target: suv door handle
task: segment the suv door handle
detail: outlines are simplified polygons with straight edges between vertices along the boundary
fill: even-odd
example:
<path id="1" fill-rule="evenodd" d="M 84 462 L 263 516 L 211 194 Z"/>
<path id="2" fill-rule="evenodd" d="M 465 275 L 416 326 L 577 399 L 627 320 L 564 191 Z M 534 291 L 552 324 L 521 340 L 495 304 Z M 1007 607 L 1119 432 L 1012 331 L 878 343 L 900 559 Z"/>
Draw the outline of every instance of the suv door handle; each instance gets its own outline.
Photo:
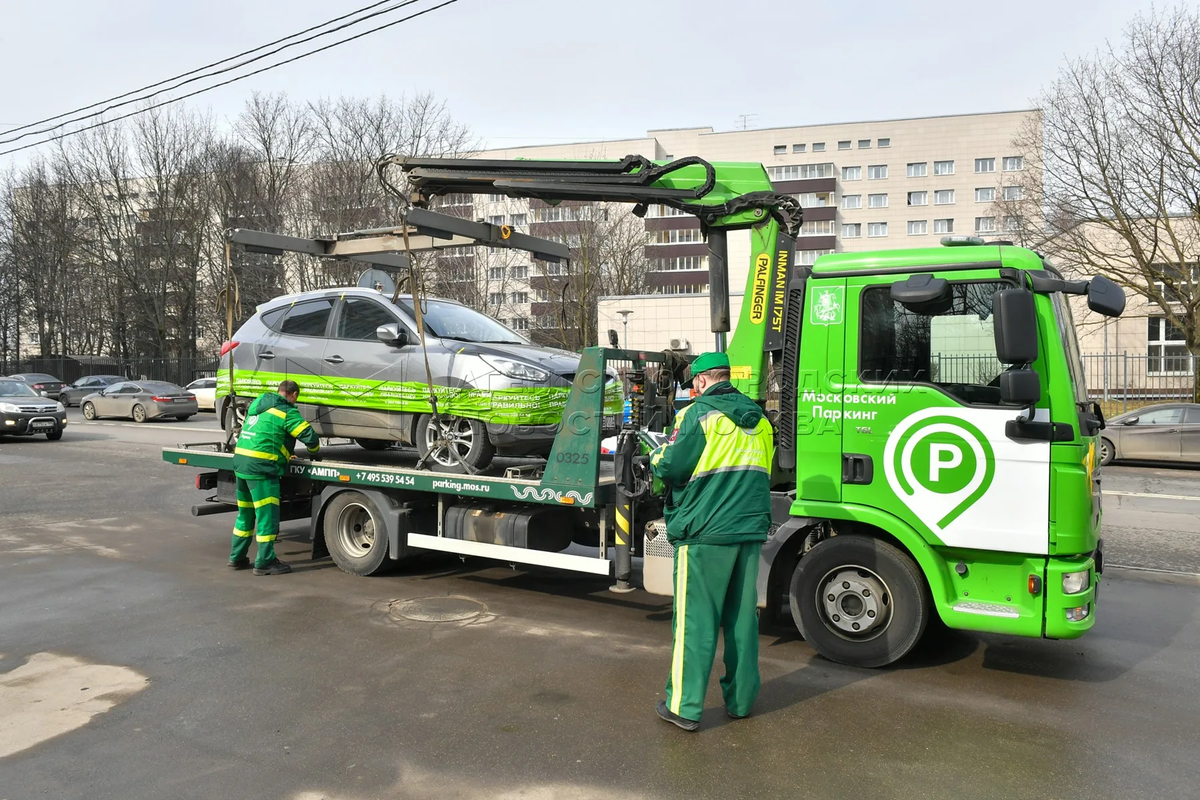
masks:
<path id="1" fill-rule="evenodd" d="M 329 363 L 334 364 L 338 364 L 343 363 L 344 359 L 340 356 L 336 355 L 332 355 L 334 356 L 325 357 L 324 360 Z"/>
<path id="2" fill-rule="evenodd" d="M 259 358 L 269 360 L 274 358 L 277 356 L 273 352 L 269 351 L 263 351 L 259 353 Z"/>

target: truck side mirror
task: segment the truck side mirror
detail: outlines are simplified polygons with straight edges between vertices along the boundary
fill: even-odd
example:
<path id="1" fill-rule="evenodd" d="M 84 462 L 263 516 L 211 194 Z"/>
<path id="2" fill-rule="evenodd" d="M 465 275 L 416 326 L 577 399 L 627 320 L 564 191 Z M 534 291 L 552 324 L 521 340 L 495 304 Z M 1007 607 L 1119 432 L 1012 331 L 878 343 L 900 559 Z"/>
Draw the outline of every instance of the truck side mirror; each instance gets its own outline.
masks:
<path id="1" fill-rule="evenodd" d="M 1022 289 L 1006 289 L 994 293 L 992 302 L 994 335 L 997 359 L 1002 363 L 1026 365 L 1035 361 L 1038 353 L 1037 323 L 1033 292 Z"/>
<path id="2" fill-rule="evenodd" d="M 1041 399 L 1040 378 L 1037 372 L 1030 368 L 1009 370 L 1000 374 L 999 379 L 1000 398 L 1002 404 L 1026 407 L 1035 405 Z"/>
<path id="3" fill-rule="evenodd" d="M 1124 290 L 1113 281 L 1103 276 L 1095 276 L 1089 281 L 1087 289 L 1087 300 L 1089 309 L 1097 313 L 1110 317 L 1119 317 L 1125 309 L 1126 301 Z"/>
<path id="4" fill-rule="evenodd" d="M 378 339 L 389 346 L 398 347 L 404 347 L 408 342 L 407 331 L 396 323 L 390 323 L 377 327 L 376 334 Z"/>

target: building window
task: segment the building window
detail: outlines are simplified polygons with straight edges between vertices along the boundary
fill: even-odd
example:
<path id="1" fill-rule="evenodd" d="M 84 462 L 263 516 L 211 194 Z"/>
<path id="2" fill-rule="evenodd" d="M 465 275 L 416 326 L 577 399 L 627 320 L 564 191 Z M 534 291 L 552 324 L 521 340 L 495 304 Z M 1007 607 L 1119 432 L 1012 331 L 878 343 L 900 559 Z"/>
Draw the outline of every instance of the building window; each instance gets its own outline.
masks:
<path id="1" fill-rule="evenodd" d="M 703 294 L 708 292 L 708 284 L 690 285 L 692 284 L 676 285 L 667 284 L 659 286 L 654 289 L 654 294 L 675 295 L 698 294 Z"/>
<path id="2" fill-rule="evenodd" d="M 505 269 L 502 265 L 501 267 L 490 267 L 488 270 L 488 276 L 489 280 L 503 280 L 505 276 Z"/>
<path id="3" fill-rule="evenodd" d="M 488 220 L 492 225 L 499 226 L 503 225 L 505 219 L 503 215 L 496 215 L 492 216 L 488 216 Z"/>
<path id="4" fill-rule="evenodd" d="M 868 195 L 868 208 L 884 208 L 888 207 L 888 196 L 885 192 L 881 194 L 872 194 Z"/>
<path id="5" fill-rule="evenodd" d="M 647 214 L 647 218 L 673 217 L 684 216 L 690 216 L 688 213 L 676 208 L 660 204 L 655 204 L 650 206 Z"/>
<path id="6" fill-rule="evenodd" d="M 928 204 L 928 191 L 917 191 L 915 192 L 909 192 L 907 196 L 907 206 L 924 206 Z"/>
<path id="7" fill-rule="evenodd" d="M 1002 166 L 1004 171 L 1018 171 L 1023 169 L 1023 156 L 1007 156 L 1009 157 L 1004 157 Z"/>
<path id="8" fill-rule="evenodd" d="M 854 194 L 852 195 L 843 195 L 842 204 L 842 209 L 858 209 L 862 207 L 862 194 Z"/>
<path id="9" fill-rule="evenodd" d="M 950 234 L 954 233 L 954 221 L 951 217 L 950 219 L 934 219 L 934 234 Z"/>
<path id="10" fill-rule="evenodd" d="M 491 202 L 503 202 L 505 199 L 505 195 L 501 194 L 489 194 L 487 199 Z"/>
<path id="11" fill-rule="evenodd" d="M 928 173 L 928 162 L 915 162 L 907 164 L 907 177 L 926 177 Z"/>
<path id="12" fill-rule="evenodd" d="M 873 222 L 868 224 L 868 237 L 872 238 L 887 237 L 888 222 Z"/>
<path id="13" fill-rule="evenodd" d="M 655 231 L 653 242 L 655 244 L 679 244 L 698 243 L 703 241 L 703 237 L 702 232 L 698 229 L 674 229 L 670 230 Z"/>
<path id="14" fill-rule="evenodd" d="M 1014 201 L 1023 199 L 1023 188 L 1020 186 L 1008 186 L 1003 187 L 1002 194 L 1003 199 L 1007 201 Z"/>
<path id="15" fill-rule="evenodd" d="M 541 223 L 552 222 L 587 221 L 591 220 L 593 216 L 593 208 L 589 206 L 560 206 L 537 207 L 533 211 L 533 221 Z"/>
<path id="16" fill-rule="evenodd" d="M 991 187 L 987 187 L 983 188 L 976 188 L 974 194 L 975 202 L 993 202 L 995 199 L 995 189 Z"/>
<path id="17" fill-rule="evenodd" d="M 975 231 L 979 233 L 991 233 L 996 231 L 996 224 L 995 217 L 990 216 L 986 217 L 975 217 Z"/>
<path id="18" fill-rule="evenodd" d="M 908 221 L 907 226 L 907 231 L 908 235 L 923 235 L 928 233 L 928 224 L 927 220 L 917 220 L 915 221 Z"/>
<path id="19" fill-rule="evenodd" d="M 818 258 L 823 255 L 829 254 L 835 252 L 831 249 L 824 249 L 820 250 L 798 250 L 796 254 L 796 263 L 803 266 L 812 266 Z"/>
<path id="20" fill-rule="evenodd" d="M 812 152 L 825 152 L 826 147 L 824 142 L 816 142 L 818 143 L 813 143 Z"/>
<path id="21" fill-rule="evenodd" d="M 847 150 L 851 149 L 851 144 L 852 144 L 850 140 L 843 140 L 838 142 L 837 146 L 839 150 Z"/>
<path id="22" fill-rule="evenodd" d="M 954 203 L 954 189 L 948 190 L 937 190 L 934 194 L 934 201 L 935 205 L 945 205 Z"/>
<path id="23" fill-rule="evenodd" d="M 504 301 L 504 293 L 489 293 L 489 305 L 498 306 L 502 305 Z"/>
<path id="24" fill-rule="evenodd" d="M 833 192 L 809 192 L 795 195 L 800 203 L 802 208 L 825 207 L 833 205 Z"/>
<path id="25" fill-rule="evenodd" d="M 677 257 L 655 259 L 650 262 L 650 270 L 655 271 L 691 271 L 707 269 L 707 256 L 681 256 Z"/>
<path id="26" fill-rule="evenodd" d="M 947 175 L 952 175 L 955 173 L 953 160 L 947 160 L 943 161 L 934 161 L 934 176 Z"/>
<path id="27" fill-rule="evenodd" d="M 529 319 L 526 317 L 516 317 L 511 320 L 509 327 L 517 331 L 525 331 L 529 329 Z"/>
<path id="28" fill-rule="evenodd" d="M 1147 319 L 1148 326 L 1147 345 L 1147 374 L 1192 374 L 1192 360 L 1185 344 L 1184 332 L 1164 317 L 1151 317 Z"/>
<path id="29" fill-rule="evenodd" d="M 975 161 L 975 173 L 991 173 L 995 171 L 995 158 L 977 158 Z"/>
<path id="30" fill-rule="evenodd" d="M 1021 229 L 1022 217 L 1018 216 L 1007 216 L 1003 218 L 1003 229 L 1007 232 L 1017 232 Z"/>
<path id="31" fill-rule="evenodd" d="M 888 176 L 888 169 L 887 165 L 872 165 L 868 167 L 868 172 L 867 176 L 869 180 L 873 180 L 886 179 Z"/>
<path id="32" fill-rule="evenodd" d="M 831 220 L 826 221 L 811 221 L 803 222 L 798 234 L 800 236 L 833 235 L 835 232 L 835 223 Z"/>
<path id="33" fill-rule="evenodd" d="M 510 225 L 515 228 L 519 228 L 526 227 L 527 223 L 527 214 L 512 214 L 510 217 Z"/>
<path id="34" fill-rule="evenodd" d="M 787 145 L 776 145 L 773 149 L 774 155 L 785 155 L 787 152 Z"/>
<path id="35" fill-rule="evenodd" d="M 841 232 L 842 239 L 860 238 L 862 234 L 862 227 L 861 223 L 846 223 L 842 225 Z"/>
<path id="36" fill-rule="evenodd" d="M 842 181 L 856 181 L 862 179 L 862 170 L 861 166 L 855 166 L 851 167 L 842 167 Z"/>
<path id="37" fill-rule="evenodd" d="M 527 304 L 529 301 L 529 297 L 528 292 L 512 292 L 510 296 L 510 302 L 513 304 Z"/>
<path id="38" fill-rule="evenodd" d="M 880 148 L 885 148 L 890 147 L 890 138 L 879 138 L 877 141 L 877 146 Z"/>
<path id="39" fill-rule="evenodd" d="M 792 152 L 797 154 L 806 152 L 806 144 L 800 143 L 802 144 L 792 144 Z"/>
<path id="40" fill-rule="evenodd" d="M 512 267 L 512 278 L 524 280 L 528 277 L 528 265 L 517 265 Z"/>
<path id="41" fill-rule="evenodd" d="M 834 177 L 834 166 L 831 162 L 821 164 L 797 165 L 774 167 L 768 168 L 768 176 L 773 181 L 777 181 Z"/>
<path id="42" fill-rule="evenodd" d="M 871 146 L 871 139 L 859 139 L 857 145 L 859 149 L 869 149 Z"/>

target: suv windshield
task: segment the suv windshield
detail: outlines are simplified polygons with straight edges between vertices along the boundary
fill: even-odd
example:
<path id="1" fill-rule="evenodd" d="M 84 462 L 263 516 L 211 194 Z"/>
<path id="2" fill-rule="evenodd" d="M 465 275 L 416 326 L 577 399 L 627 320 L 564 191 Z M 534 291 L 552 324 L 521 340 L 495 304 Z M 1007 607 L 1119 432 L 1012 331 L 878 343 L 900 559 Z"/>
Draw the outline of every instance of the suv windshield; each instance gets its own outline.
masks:
<path id="1" fill-rule="evenodd" d="M 0 382 L 0 396 L 15 397 L 29 397 L 27 396 L 40 397 L 29 385 L 21 382 L 5 380 Z"/>
<path id="2" fill-rule="evenodd" d="M 424 322 L 430 333 L 439 338 L 485 343 L 529 344 L 526 340 L 497 321 L 471 309 L 456 303 L 428 299 L 423 306 Z M 413 318 L 412 300 L 408 298 L 400 298 L 396 304 Z"/>

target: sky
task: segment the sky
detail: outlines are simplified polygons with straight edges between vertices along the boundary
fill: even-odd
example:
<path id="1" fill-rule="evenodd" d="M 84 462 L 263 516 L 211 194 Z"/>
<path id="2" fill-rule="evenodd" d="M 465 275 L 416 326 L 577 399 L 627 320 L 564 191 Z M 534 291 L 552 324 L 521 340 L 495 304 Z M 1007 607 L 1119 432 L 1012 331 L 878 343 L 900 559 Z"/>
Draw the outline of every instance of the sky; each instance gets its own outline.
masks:
<path id="1" fill-rule="evenodd" d="M 363 39 L 183 102 L 211 112 L 219 122 L 235 115 L 252 92 L 285 92 L 294 99 L 433 93 L 489 147 L 643 136 L 648 129 L 701 126 L 730 131 L 745 113 L 756 128 L 1031 108 L 1065 59 L 1087 54 L 1120 34 L 1133 15 L 1151 10 L 1151 0 L 1009 0 L 1003 3 L 932 0 L 846 2 L 673 0 L 460 0 L 454 4 Z M 59 0 L 55 3 L 0 0 L 0 128 L 5 129 L 76 108 L 205 65 L 366 5 L 369 0 Z M 441 1 L 421 0 L 409 12 Z"/>

